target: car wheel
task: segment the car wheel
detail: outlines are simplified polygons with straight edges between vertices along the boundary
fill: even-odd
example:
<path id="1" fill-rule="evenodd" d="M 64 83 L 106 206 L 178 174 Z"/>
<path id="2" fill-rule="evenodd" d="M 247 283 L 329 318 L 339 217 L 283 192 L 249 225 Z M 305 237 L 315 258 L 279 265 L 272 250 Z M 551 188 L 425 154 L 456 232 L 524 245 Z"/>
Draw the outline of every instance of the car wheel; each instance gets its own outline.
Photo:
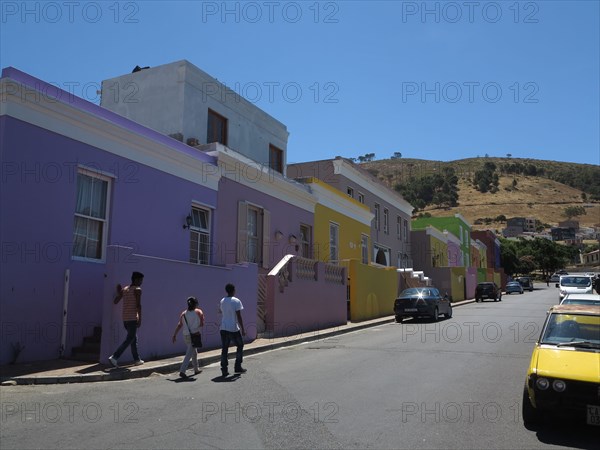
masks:
<path id="1" fill-rule="evenodd" d="M 534 425 L 540 423 L 540 413 L 532 405 L 530 401 L 527 387 L 525 386 L 523 391 L 522 406 L 522 415 L 523 421 L 525 425 Z"/>
<path id="2" fill-rule="evenodd" d="M 398 315 L 397 316 L 396 314 L 395 319 L 397 323 L 402 323 L 403 317 Z"/>
<path id="3" fill-rule="evenodd" d="M 453 318 L 452 317 L 453 312 L 452 309 L 452 305 L 449 304 L 448 306 L 448 310 L 446 314 L 445 315 L 447 319 Z"/>
<path id="4" fill-rule="evenodd" d="M 439 312 L 437 306 L 434 310 L 433 317 L 432 315 L 432 320 L 435 322 L 439 321 Z"/>

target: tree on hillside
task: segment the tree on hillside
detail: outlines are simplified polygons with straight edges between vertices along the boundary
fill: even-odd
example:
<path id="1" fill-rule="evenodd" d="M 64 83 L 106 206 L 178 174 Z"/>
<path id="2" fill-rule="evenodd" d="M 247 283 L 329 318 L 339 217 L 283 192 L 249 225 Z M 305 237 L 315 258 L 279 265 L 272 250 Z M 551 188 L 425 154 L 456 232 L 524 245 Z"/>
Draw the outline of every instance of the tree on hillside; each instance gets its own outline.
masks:
<path id="1" fill-rule="evenodd" d="M 490 192 L 494 193 L 498 191 L 499 179 L 498 175 L 496 172 L 496 165 L 492 162 L 486 162 L 482 169 L 475 171 L 473 182 L 474 187 L 480 192 L 485 193 L 489 191 Z"/>
<path id="2" fill-rule="evenodd" d="M 568 218 L 569 220 L 574 217 L 578 217 L 584 215 L 588 214 L 587 213 L 584 207 L 580 206 L 570 206 L 565 208 L 562 214 L 564 216 Z"/>
<path id="3" fill-rule="evenodd" d="M 402 157 L 402 153 L 400 152 L 394 152 L 393 157 L 392 155 L 391 159 L 401 159 Z"/>
<path id="4" fill-rule="evenodd" d="M 406 200 L 418 209 L 422 209 L 431 204 L 441 207 L 450 207 L 458 205 L 458 179 L 453 168 L 449 167 L 445 167 L 440 173 L 424 176 L 419 178 L 411 177 L 408 182 L 396 184 L 395 188 Z"/>

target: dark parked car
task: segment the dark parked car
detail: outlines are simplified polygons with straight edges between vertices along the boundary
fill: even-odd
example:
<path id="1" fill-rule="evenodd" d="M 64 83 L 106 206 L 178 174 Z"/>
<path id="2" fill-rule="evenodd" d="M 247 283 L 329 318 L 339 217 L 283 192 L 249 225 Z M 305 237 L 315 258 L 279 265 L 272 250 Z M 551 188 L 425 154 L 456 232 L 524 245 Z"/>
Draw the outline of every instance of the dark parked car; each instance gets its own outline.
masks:
<path id="1" fill-rule="evenodd" d="M 449 297 L 441 295 L 438 289 L 430 287 L 406 288 L 395 301 L 394 310 L 396 321 L 400 323 L 405 317 L 428 317 L 437 322 L 440 314 L 444 314 L 446 318 L 452 317 L 452 306 Z"/>
<path id="2" fill-rule="evenodd" d="M 493 282 L 483 282 L 476 285 L 475 297 L 477 302 L 481 302 L 483 299 L 492 299 L 495 301 L 501 301 L 502 293 L 498 286 Z"/>
<path id="3" fill-rule="evenodd" d="M 531 293 L 533 290 L 533 282 L 531 278 L 529 277 L 520 277 L 516 279 L 521 285 L 524 289 L 529 290 Z"/>

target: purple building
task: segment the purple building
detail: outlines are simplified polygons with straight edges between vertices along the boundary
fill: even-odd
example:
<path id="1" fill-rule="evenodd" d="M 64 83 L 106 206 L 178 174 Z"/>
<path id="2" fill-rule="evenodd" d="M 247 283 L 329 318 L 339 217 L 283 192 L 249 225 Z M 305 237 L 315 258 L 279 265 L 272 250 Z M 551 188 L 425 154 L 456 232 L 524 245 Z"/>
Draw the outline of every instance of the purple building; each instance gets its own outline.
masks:
<path id="1" fill-rule="evenodd" d="M 253 264 L 213 266 L 212 255 L 201 255 L 207 238 L 210 247 L 215 225 L 220 222 L 217 206 L 220 175 L 216 163 L 216 158 L 88 102 L 12 68 L 3 69 L 1 82 L 0 139 L 1 183 L 0 237 L 1 241 L 0 279 L 1 329 L 0 364 L 67 357 L 105 358 L 122 339 L 124 330 L 120 322 L 120 306 L 112 306 L 115 283 L 128 284 L 132 270 L 140 270 L 146 274 L 143 297 L 144 325 L 139 331 L 141 355 L 146 358 L 182 351 L 182 347 L 174 346 L 167 340 L 188 295 L 198 295 L 210 323 L 217 323 L 215 303 L 224 295 L 224 283 L 236 282 L 238 295 L 243 298 L 251 323 L 256 313 L 257 267 Z M 218 346 L 218 333 L 206 336 L 207 346 Z M 86 337 L 89 345 L 80 349 Z"/>

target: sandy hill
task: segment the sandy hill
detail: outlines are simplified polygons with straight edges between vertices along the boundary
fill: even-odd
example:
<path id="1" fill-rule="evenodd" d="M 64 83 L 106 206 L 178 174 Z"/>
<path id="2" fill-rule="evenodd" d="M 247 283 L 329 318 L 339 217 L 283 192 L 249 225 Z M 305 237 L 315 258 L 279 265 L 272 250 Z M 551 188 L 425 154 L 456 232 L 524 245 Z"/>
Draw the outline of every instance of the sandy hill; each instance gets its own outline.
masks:
<path id="1" fill-rule="evenodd" d="M 477 219 L 492 218 L 502 215 L 508 217 L 534 217 L 543 223 L 554 226 L 567 218 L 562 214 L 567 206 L 584 206 L 586 213 L 578 218 L 581 226 L 600 226 L 600 202 L 597 198 L 598 186 L 600 182 L 600 166 L 550 161 L 501 158 L 473 158 L 469 159 L 446 162 L 411 159 L 403 159 L 379 160 L 362 163 L 360 166 L 368 170 L 382 182 L 392 188 L 399 183 L 408 181 L 412 177 L 420 177 L 439 172 L 445 167 L 453 167 L 458 178 L 459 195 L 458 206 L 451 208 L 426 207 L 423 212 L 427 212 L 434 216 L 442 216 L 460 213 L 473 225 Z M 498 167 L 499 189 L 496 193 L 481 193 L 474 188 L 472 181 L 475 172 L 483 167 L 484 163 L 490 161 Z M 526 172 L 537 172 L 542 175 L 531 175 L 508 173 L 504 170 L 511 164 L 521 164 L 530 168 Z M 477 228 L 501 229 L 506 225 L 500 222 L 485 226 L 473 226 Z"/>

